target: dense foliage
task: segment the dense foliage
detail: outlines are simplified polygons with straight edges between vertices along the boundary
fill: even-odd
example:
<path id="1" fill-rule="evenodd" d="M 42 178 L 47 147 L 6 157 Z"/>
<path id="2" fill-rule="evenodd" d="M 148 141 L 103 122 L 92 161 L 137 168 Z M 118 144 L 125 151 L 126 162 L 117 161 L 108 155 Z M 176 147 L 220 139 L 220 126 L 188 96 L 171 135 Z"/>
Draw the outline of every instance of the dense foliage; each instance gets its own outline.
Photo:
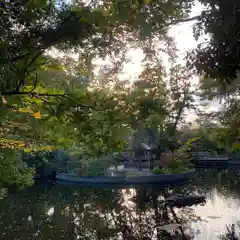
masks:
<path id="1" fill-rule="evenodd" d="M 71 1 L 17 0 L 15 1 L 5 1 L 1 4 L 0 27 L 0 75 L 1 115 L 0 138 L 1 154 L 4 160 L 0 162 L 0 187 L 8 187 L 12 185 L 23 186 L 31 184 L 33 171 L 25 168 L 22 159 L 27 153 L 42 152 L 50 152 L 57 148 L 63 149 L 78 161 L 89 158 L 94 159 L 126 149 L 128 137 L 141 128 L 156 129 L 156 145 L 164 151 L 179 149 L 179 129 L 185 121 L 186 110 L 195 108 L 194 99 L 195 92 L 190 81 L 194 71 L 190 71 L 184 66 L 178 64 L 177 59 L 178 54 L 174 41 L 168 34 L 169 27 L 174 24 L 187 21 L 191 8 L 194 4 L 193 0 L 153 1 L 118 1 L 114 0 L 94 1 Z M 136 49 L 142 50 L 143 56 L 141 74 L 132 82 L 118 80 L 124 64 L 128 62 L 128 51 Z M 224 131 L 235 129 L 239 124 L 238 110 L 239 100 L 235 96 L 228 105 L 227 111 L 223 112 L 225 126 Z M 217 12 L 219 16 L 224 16 L 215 5 L 207 4 L 210 9 L 199 18 L 207 32 L 213 33 L 207 48 L 215 43 L 218 36 L 216 32 L 217 25 L 213 28 L 211 16 Z M 216 66 L 204 61 L 199 47 L 196 57 L 202 64 L 195 64 L 197 68 L 211 77 L 222 78 L 215 70 Z M 227 145 L 237 145 L 238 134 L 231 131 Z M 162 54 L 169 56 L 168 68 L 164 67 Z M 105 69 L 95 65 L 96 60 L 106 61 Z M 226 70 L 224 77 L 233 78 L 236 68 L 235 64 L 229 76 Z M 226 65 L 224 61 L 218 64 L 221 74 Z M 201 66 L 205 63 L 214 69 L 210 71 Z M 226 56 L 226 48 L 221 47 L 225 53 L 219 57 Z M 231 95 L 236 94 L 236 90 L 231 90 Z M 220 43 L 227 45 L 221 38 Z"/>
<path id="2" fill-rule="evenodd" d="M 239 11 L 240 7 L 240 2 L 233 0 L 198 0 L 205 7 L 201 14 L 197 19 L 197 23 L 194 28 L 194 34 L 196 39 L 206 35 L 207 33 L 207 39 L 199 44 L 198 48 L 194 50 L 194 54 L 191 56 L 190 61 L 197 68 L 198 72 L 212 78 L 219 80 L 224 84 L 234 81 L 237 77 L 239 70 L 239 33 L 240 29 L 237 23 L 240 19 L 240 15 Z"/>

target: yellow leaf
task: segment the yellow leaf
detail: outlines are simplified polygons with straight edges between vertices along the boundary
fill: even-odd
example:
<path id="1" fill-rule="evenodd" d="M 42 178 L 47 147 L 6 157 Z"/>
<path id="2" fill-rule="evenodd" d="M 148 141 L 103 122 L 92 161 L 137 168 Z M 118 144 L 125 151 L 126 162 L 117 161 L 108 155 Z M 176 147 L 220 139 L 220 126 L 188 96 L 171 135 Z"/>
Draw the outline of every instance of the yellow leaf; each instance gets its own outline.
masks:
<path id="1" fill-rule="evenodd" d="M 152 0 L 145 0 L 145 4 L 151 4 Z"/>
<path id="2" fill-rule="evenodd" d="M 41 117 L 41 116 L 40 112 L 37 112 L 33 114 L 34 117 L 40 119 Z"/>
<path id="3" fill-rule="evenodd" d="M 32 113 L 32 110 L 28 108 L 19 108 L 18 110 L 19 112 L 28 113 Z"/>
<path id="4" fill-rule="evenodd" d="M 240 143 L 236 142 L 232 144 L 232 149 L 235 150 L 239 150 L 240 148 Z"/>

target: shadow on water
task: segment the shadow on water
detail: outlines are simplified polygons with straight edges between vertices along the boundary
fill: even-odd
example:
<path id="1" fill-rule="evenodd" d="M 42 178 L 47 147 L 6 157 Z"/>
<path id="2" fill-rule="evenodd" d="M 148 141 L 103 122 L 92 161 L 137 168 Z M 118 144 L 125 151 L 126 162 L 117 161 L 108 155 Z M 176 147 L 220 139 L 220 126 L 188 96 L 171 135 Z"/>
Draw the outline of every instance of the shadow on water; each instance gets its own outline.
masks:
<path id="1" fill-rule="evenodd" d="M 145 240 L 156 239 L 220 239 L 221 234 L 228 239 L 240 239 L 238 238 L 230 238 L 230 232 L 235 229 L 231 226 L 240 220 L 240 174 L 238 170 L 199 170 L 197 180 L 189 184 L 179 186 L 163 187 L 150 186 L 112 189 L 104 186 L 100 188 L 55 184 L 38 184 L 22 192 L 15 193 L 11 192 L 8 198 L 1 202 L 0 223 L 1 232 L 0 239 L 19 240 L 36 240 L 82 239 L 86 240 L 105 239 Z M 207 199 L 205 204 L 177 209 L 172 209 L 164 203 L 164 199 L 174 193 L 202 194 L 206 195 Z M 226 225 L 230 225 L 227 233 Z"/>

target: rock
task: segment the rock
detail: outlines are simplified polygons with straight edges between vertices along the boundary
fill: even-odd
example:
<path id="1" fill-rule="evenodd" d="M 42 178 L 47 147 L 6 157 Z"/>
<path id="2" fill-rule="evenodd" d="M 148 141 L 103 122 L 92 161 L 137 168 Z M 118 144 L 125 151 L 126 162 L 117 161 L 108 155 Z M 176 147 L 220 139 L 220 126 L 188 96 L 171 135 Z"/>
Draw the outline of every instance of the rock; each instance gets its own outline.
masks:
<path id="1" fill-rule="evenodd" d="M 88 176 L 88 166 L 87 165 L 83 165 L 82 168 L 81 176 Z"/>
<path id="2" fill-rule="evenodd" d="M 183 207 L 190 206 L 203 203 L 205 202 L 206 198 L 205 196 L 191 195 L 180 194 L 176 194 L 169 197 L 165 200 L 165 203 L 170 206 L 179 208 Z"/>

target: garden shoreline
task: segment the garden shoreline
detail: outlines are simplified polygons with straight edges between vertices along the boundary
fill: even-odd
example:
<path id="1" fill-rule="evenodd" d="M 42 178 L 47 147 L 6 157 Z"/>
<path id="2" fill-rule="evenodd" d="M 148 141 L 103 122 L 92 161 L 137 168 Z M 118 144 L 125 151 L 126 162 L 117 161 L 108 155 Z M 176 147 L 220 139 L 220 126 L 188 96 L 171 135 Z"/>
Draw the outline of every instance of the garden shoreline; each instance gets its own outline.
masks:
<path id="1" fill-rule="evenodd" d="M 78 183 L 83 183 L 96 185 L 101 184 L 122 185 L 143 184 L 158 184 L 175 183 L 183 181 L 190 180 L 195 178 L 196 174 L 195 170 L 191 170 L 183 173 L 165 174 L 158 175 L 152 176 L 145 176 L 123 177 L 114 177 L 96 176 L 92 177 L 88 176 L 73 176 L 62 173 L 58 173 L 56 176 L 56 180 L 59 182 Z"/>

